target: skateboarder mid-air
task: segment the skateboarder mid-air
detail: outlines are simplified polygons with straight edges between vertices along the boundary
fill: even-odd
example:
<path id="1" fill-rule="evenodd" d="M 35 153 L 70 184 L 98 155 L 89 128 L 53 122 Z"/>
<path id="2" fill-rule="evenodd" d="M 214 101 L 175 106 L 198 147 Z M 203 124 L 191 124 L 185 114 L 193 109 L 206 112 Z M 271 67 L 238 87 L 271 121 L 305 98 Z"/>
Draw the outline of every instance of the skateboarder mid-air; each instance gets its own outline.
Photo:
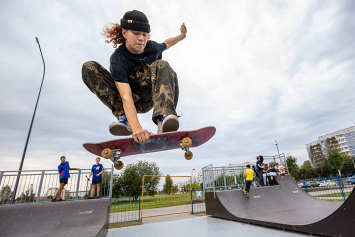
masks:
<path id="1" fill-rule="evenodd" d="M 58 167 L 59 176 L 60 186 L 57 192 L 53 198 L 52 201 L 53 202 L 57 201 L 56 198 L 58 198 L 58 201 L 62 201 L 61 194 L 64 187 L 67 183 L 68 182 L 68 178 L 70 178 L 69 170 L 80 170 L 77 168 L 70 168 L 68 160 L 67 162 L 65 156 L 62 156 L 60 157 L 61 163 Z"/>
<path id="2" fill-rule="evenodd" d="M 91 197 L 93 197 L 95 192 L 95 186 L 97 190 L 97 198 L 100 198 L 100 186 L 102 182 L 102 173 L 105 171 L 101 163 L 100 165 L 100 159 L 98 156 L 96 159 L 96 164 L 93 165 L 88 180 L 90 180 L 90 177 L 93 176 L 92 180 Z"/>
<path id="3" fill-rule="evenodd" d="M 152 133 L 143 128 L 138 119 L 137 113 L 145 113 L 153 109 L 152 121 L 158 126 L 158 133 L 177 131 L 179 127 L 179 123 L 176 111 L 179 93 L 178 80 L 177 75 L 166 61 L 161 60 L 163 51 L 168 49 L 186 37 L 187 29 L 183 23 L 180 28 L 181 33 L 177 36 L 166 40 L 162 43 L 158 43 L 149 39 L 151 30 L 148 19 L 145 14 L 136 10 L 125 12 L 120 24 L 116 23 L 112 23 L 104 28 L 103 35 L 107 38 L 106 43 L 112 43 L 115 49 L 119 43 L 120 45 L 112 54 L 110 60 L 110 73 L 98 63 L 91 61 L 84 63 L 82 70 L 82 77 L 84 82 L 91 91 L 111 110 L 113 114 L 118 120 L 114 122 L 109 126 L 109 130 L 113 135 L 122 136 L 132 135 L 135 142 L 144 143 L 147 141 Z"/>

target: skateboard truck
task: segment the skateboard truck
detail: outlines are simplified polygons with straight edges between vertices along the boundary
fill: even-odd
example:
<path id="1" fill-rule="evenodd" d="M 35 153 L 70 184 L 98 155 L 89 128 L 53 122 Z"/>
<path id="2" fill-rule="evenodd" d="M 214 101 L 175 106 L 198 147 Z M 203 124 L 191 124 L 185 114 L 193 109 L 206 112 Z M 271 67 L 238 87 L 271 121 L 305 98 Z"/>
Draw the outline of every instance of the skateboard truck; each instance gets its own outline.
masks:
<path id="1" fill-rule="evenodd" d="M 112 149 L 106 148 L 101 152 L 101 156 L 106 159 L 110 159 L 114 164 L 115 169 L 119 170 L 123 168 L 124 166 L 123 162 L 119 160 L 121 155 L 123 154 L 123 151 L 120 149 Z"/>
<path id="2" fill-rule="evenodd" d="M 192 140 L 190 138 L 186 137 L 179 141 L 180 143 L 181 149 L 185 151 L 185 159 L 190 160 L 192 159 L 193 155 L 193 154 L 190 150 L 189 148 L 192 144 Z"/>

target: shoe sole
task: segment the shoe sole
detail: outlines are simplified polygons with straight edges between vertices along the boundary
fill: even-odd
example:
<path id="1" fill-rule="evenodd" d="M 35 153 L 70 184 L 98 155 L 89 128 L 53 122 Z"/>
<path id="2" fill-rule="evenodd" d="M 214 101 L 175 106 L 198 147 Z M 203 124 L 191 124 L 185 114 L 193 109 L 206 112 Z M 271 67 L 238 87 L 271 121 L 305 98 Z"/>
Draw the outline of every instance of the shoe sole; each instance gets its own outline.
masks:
<path id="1" fill-rule="evenodd" d="M 131 130 L 127 129 L 129 128 L 123 125 L 116 124 L 114 125 L 110 125 L 109 130 L 112 135 L 119 136 L 128 136 L 133 134 Z"/>
<path id="2" fill-rule="evenodd" d="M 170 114 L 169 116 L 167 116 L 163 122 L 162 127 L 162 132 L 164 133 L 168 132 L 177 131 L 179 127 L 179 122 L 177 118 L 175 117 L 177 116 L 171 116 L 170 118 Z"/>

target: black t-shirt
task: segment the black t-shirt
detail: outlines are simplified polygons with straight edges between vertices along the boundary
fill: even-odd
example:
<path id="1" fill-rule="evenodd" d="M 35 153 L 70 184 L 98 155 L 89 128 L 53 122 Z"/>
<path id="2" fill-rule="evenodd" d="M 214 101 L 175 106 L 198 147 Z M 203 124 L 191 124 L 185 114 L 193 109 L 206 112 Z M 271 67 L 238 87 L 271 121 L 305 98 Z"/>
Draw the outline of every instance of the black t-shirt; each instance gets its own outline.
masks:
<path id="1" fill-rule="evenodd" d="M 167 47 L 165 43 L 160 44 L 154 41 L 148 41 L 144 50 L 143 54 L 133 54 L 127 49 L 125 45 L 120 45 L 113 53 L 110 58 L 110 70 L 114 80 L 118 82 L 129 83 L 131 88 L 137 86 L 138 80 L 152 63 L 162 58 L 162 53 Z"/>
<path id="2" fill-rule="evenodd" d="M 262 163 L 259 161 L 257 161 L 256 163 L 258 171 L 258 172 L 262 171 L 262 168 L 259 168 L 262 167 Z M 260 164 L 260 167 L 259 166 Z"/>

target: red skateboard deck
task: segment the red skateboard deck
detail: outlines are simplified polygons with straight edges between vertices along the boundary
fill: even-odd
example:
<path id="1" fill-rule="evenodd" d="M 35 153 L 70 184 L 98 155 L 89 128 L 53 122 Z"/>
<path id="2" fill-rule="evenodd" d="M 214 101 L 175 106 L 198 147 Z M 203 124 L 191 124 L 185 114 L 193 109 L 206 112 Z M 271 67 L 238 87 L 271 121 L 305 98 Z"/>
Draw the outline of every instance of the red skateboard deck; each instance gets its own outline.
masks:
<path id="1" fill-rule="evenodd" d="M 123 163 L 118 160 L 122 157 L 141 154 L 161 151 L 181 148 L 186 151 L 185 156 L 186 159 L 192 159 L 192 152 L 189 151 L 189 148 L 199 146 L 203 144 L 213 137 L 216 131 L 215 127 L 210 126 L 199 129 L 190 131 L 178 131 L 152 135 L 146 143 L 142 144 L 136 143 L 132 137 L 114 140 L 98 143 L 87 143 L 83 144 L 84 148 L 91 153 L 111 160 L 115 165 L 115 169 L 123 169 Z M 185 139 L 183 138 L 190 138 L 190 144 L 184 143 Z"/>

